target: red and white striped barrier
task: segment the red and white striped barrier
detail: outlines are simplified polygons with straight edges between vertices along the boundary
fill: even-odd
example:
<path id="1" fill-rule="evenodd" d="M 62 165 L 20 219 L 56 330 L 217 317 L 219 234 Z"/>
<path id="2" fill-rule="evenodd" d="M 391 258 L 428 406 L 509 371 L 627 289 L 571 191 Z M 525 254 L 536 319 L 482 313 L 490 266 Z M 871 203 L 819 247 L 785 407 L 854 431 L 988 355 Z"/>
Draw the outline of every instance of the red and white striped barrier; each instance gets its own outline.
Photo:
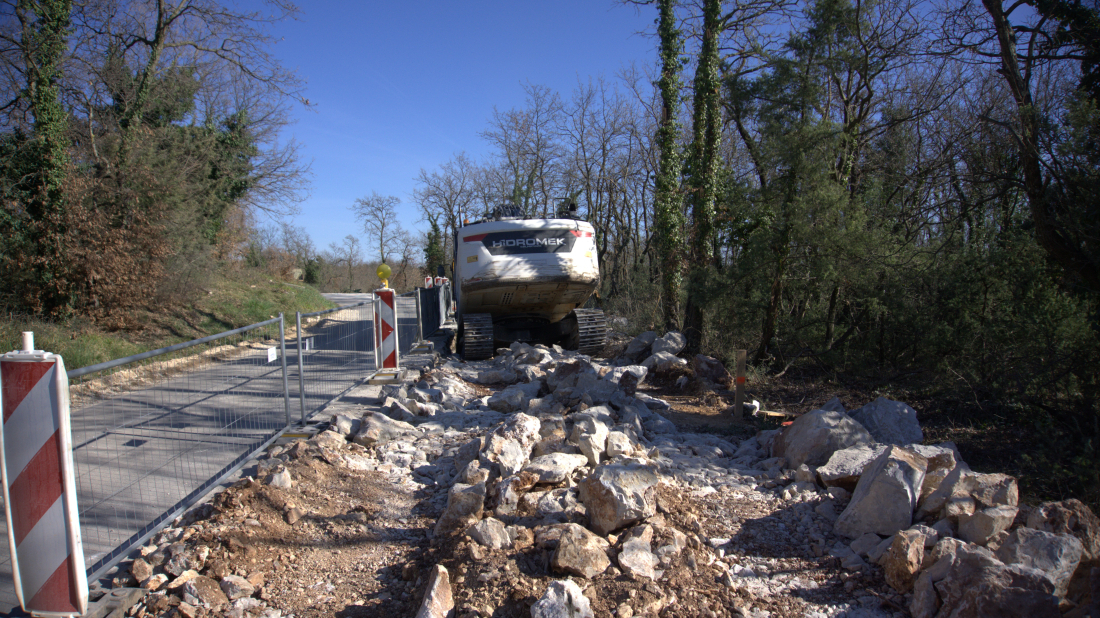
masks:
<path id="1" fill-rule="evenodd" d="M 375 295 L 379 302 L 376 303 L 376 331 L 378 335 L 377 342 L 380 352 L 381 361 L 379 369 L 399 369 L 397 318 L 396 311 L 395 290 L 387 288 L 375 290 Z"/>
<path id="2" fill-rule="evenodd" d="M 70 429 L 68 381 L 62 358 L 55 354 L 31 350 L 34 340 L 24 337 L 24 346 L 28 350 L 0 355 L 0 409 L 3 413 L 0 428 L 0 470 L 2 474 L 5 510 L 16 594 L 24 610 L 39 616 L 75 616 L 87 612 L 88 587 L 80 535 Z"/>

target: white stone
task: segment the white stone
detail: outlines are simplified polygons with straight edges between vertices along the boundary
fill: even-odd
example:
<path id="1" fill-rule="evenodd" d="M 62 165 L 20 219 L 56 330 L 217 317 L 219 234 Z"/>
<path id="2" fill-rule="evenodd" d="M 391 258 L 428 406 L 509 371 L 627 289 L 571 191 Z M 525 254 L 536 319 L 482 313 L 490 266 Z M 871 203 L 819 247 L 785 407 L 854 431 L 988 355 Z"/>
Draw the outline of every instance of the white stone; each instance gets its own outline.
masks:
<path id="1" fill-rule="evenodd" d="M 862 425 L 845 415 L 835 412 L 816 410 L 798 417 L 776 437 L 773 447 L 773 455 L 786 458 L 790 467 L 795 468 L 803 464 L 819 466 L 825 464 L 833 453 L 839 450 L 860 444 L 870 444 L 875 441 Z"/>
<path id="2" fill-rule="evenodd" d="M 571 580 L 559 580 L 551 583 L 546 592 L 531 608 L 531 618 L 594 618 L 589 601 L 584 595 L 579 586 Z"/>
<path id="3" fill-rule="evenodd" d="M 1043 571 L 1055 586 L 1055 595 L 1062 599 L 1065 595 L 1071 579 L 1081 560 L 1083 552 L 1083 544 L 1074 536 L 1067 534 L 1055 534 L 1025 527 L 1021 527 L 1012 531 L 996 552 L 997 557 L 1006 564 L 1019 564 Z"/>
<path id="4" fill-rule="evenodd" d="M 918 444 L 923 441 L 923 433 L 919 424 L 916 411 L 906 404 L 883 397 L 879 397 L 874 401 L 850 412 L 850 416 L 866 428 L 879 443 L 899 445 Z"/>
<path id="5" fill-rule="evenodd" d="M 579 485 L 580 500 L 586 507 L 592 529 L 600 534 L 606 534 L 624 526 L 655 514 L 654 494 L 658 480 L 657 474 L 652 467 L 636 464 L 604 464 L 592 471 Z"/>
<path id="6" fill-rule="evenodd" d="M 848 505 L 838 518 L 834 526 L 835 533 L 848 538 L 857 538 L 868 531 L 883 536 L 891 536 L 896 532 L 910 527 L 927 463 L 923 457 L 897 446 L 891 446 L 885 451 L 865 470 Z"/>

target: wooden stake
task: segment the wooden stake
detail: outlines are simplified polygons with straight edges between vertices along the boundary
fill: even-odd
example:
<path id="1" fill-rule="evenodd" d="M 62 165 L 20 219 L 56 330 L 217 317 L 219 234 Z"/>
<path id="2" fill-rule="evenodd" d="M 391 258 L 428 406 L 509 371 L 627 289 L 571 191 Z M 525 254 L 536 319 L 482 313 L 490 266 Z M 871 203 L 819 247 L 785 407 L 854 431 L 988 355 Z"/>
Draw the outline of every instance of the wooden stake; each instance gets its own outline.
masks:
<path id="1" fill-rule="evenodd" d="M 735 357 L 736 370 L 735 377 L 735 389 L 734 418 L 738 421 L 743 420 L 744 412 L 743 406 L 744 402 L 745 371 L 747 350 L 735 350 Z"/>

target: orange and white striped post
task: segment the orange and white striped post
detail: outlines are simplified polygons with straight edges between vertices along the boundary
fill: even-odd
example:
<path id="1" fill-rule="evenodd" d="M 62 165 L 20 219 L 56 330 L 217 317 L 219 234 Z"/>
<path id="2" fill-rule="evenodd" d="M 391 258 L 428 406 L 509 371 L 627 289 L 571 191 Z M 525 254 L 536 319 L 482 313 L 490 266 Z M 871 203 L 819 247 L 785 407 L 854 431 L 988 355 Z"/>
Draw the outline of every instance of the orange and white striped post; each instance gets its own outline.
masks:
<path id="1" fill-rule="evenodd" d="M 88 604 L 88 587 L 80 535 L 71 439 L 68 380 L 62 356 L 33 349 L 33 333 L 24 333 L 24 350 L 0 355 L 0 469 L 16 594 L 23 609 L 37 616 L 77 616 L 86 613 Z"/>
<path id="2" fill-rule="evenodd" d="M 378 300 L 376 304 L 377 311 L 376 320 L 381 362 L 378 369 L 399 370 L 397 319 L 395 297 L 395 290 L 387 288 L 375 290 L 375 295 Z"/>

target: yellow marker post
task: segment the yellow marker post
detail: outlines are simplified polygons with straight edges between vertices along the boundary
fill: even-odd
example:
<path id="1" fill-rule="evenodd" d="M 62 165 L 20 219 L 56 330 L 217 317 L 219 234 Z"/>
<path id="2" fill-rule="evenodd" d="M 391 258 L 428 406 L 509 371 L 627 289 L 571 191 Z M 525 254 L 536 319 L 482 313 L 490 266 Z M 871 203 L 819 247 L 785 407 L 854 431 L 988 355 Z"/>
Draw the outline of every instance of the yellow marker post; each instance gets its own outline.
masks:
<path id="1" fill-rule="evenodd" d="M 384 263 L 381 263 L 377 269 L 376 273 L 381 281 L 381 288 L 388 288 L 388 281 L 392 273 L 392 269 Z"/>

